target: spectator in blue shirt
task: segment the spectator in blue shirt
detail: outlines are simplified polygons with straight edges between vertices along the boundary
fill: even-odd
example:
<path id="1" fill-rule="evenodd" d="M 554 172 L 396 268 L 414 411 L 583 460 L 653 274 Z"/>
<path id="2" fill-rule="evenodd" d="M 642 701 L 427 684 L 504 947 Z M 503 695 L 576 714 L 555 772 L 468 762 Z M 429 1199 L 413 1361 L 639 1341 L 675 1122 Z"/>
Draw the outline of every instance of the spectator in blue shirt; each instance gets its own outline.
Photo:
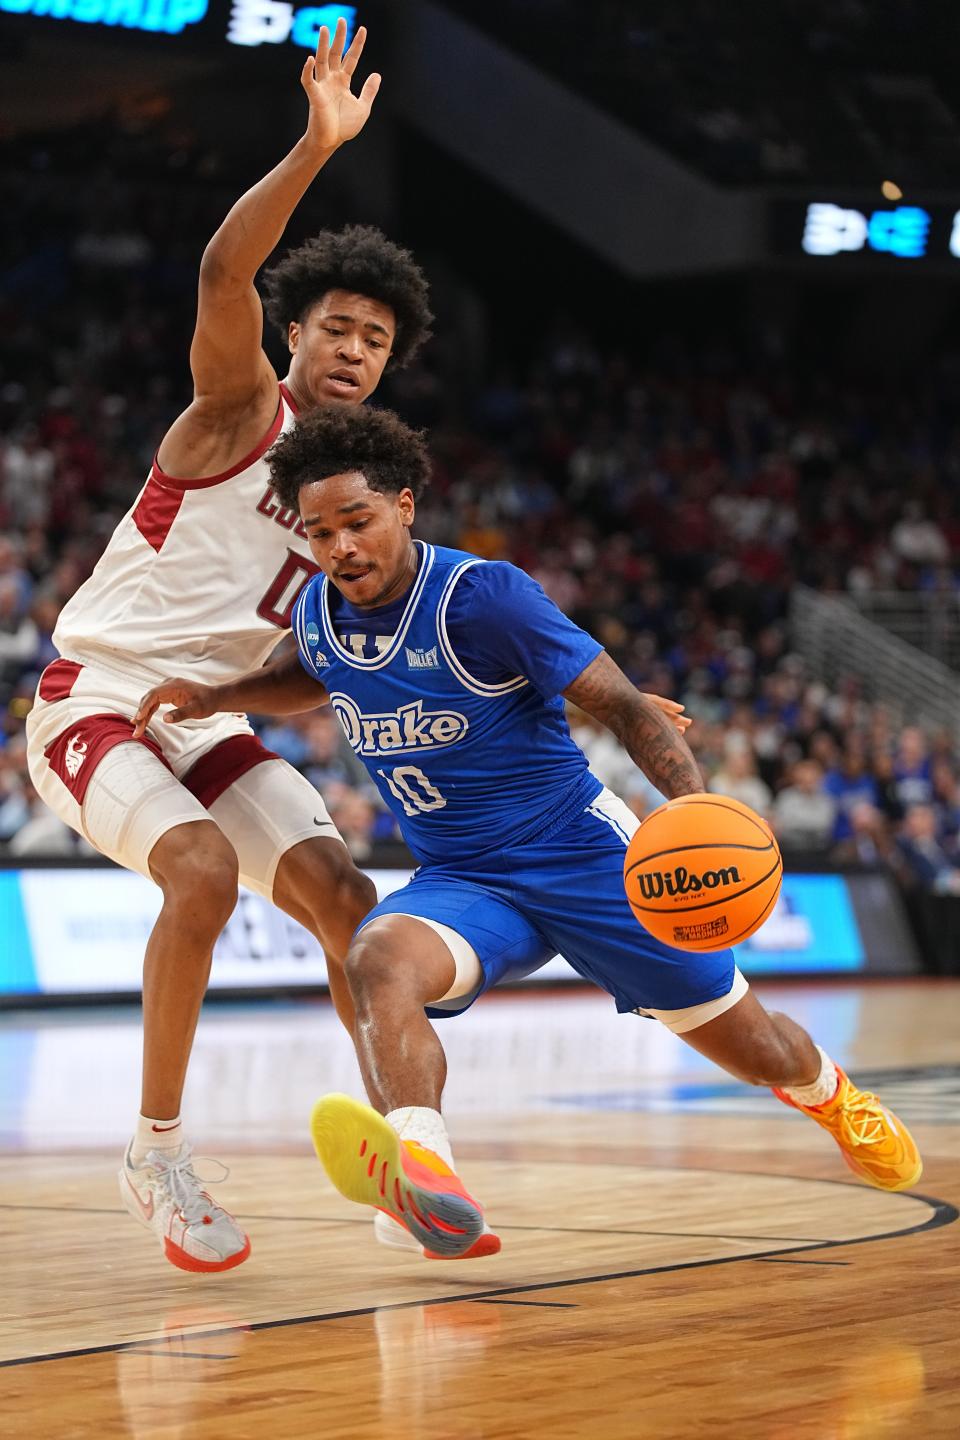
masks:
<path id="1" fill-rule="evenodd" d="M 850 840 L 852 833 L 850 814 L 856 804 L 865 803 L 877 808 L 880 799 L 875 779 L 868 769 L 862 741 L 851 738 L 848 742 L 839 766 L 832 769 L 826 775 L 823 789 L 836 801 L 837 811 L 833 835 L 833 843 Z"/>
<path id="2" fill-rule="evenodd" d="M 894 779 L 898 801 L 905 809 L 917 805 L 929 805 L 933 798 L 933 786 L 928 742 L 924 733 L 919 727 L 912 726 L 904 729 L 900 737 L 894 764 Z"/>

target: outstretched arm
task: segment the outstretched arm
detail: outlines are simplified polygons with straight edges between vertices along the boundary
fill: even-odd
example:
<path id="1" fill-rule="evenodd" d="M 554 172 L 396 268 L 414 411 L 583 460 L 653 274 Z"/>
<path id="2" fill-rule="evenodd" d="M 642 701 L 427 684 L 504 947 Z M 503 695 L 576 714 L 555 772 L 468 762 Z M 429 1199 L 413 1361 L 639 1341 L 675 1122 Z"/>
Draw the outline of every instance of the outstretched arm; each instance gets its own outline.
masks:
<path id="1" fill-rule="evenodd" d="M 165 680 L 144 694 L 134 718 L 133 738 L 141 737 L 159 706 L 165 704 L 176 707 L 163 716 L 164 723 L 176 723 L 193 719 L 203 719 L 220 712 L 254 712 L 264 714 L 292 714 L 312 710 L 329 702 L 325 686 L 307 674 L 299 660 L 295 650 L 263 667 L 222 685 L 212 686 L 181 678 Z"/>
<path id="2" fill-rule="evenodd" d="M 702 792 L 704 788 L 699 768 L 676 724 L 652 698 L 638 691 L 606 652 L 601 652 L 563 693 L 565 697 L 605 725 L 618 739 L 636 764 L 656 787 L 669 798 Z"/>
<path id="3" fill-rule="evenodd" d="M 317 53 L 306 60 L 300 77 L 309 105 L 306 132 L 282 161 L 238 200 L 206 247 L 200 267 L 197 320 L 190 356 L 195 398 L 167 432 L 157 456 L 167 474 L 199 479 L 226 469 L 253 447 L 266 431 L 276 412 L 279 397 L 277 376 L 263 349 L 263 310 L 254 282 L 256 274 L 278 243 L 293 212 L 313 180 L 335 151 L 362 130 L 380 85 L 380 75 L 371 74 L 356 97 L 349 88 L 367 37 L 362 26 L 345 54 L 346 22 L 340 19 L 332 41 L 325 26 L 320 29 Z"/>
<path id="4" fill-rule="evenodd" d="M 266 176 L 239 199 L 208 244 L 201 263 L 197 327 L 190 355 L 196 398 L 211 397 L 229 402 L 239 393 L 251 394 L 271 369 L 262 348 L 262 310 L 253 279 L 280 239 L 292 213 L 317 174 L 339 147 L 357 135 L 364 126 L 380 84 L 380 75 L 370 74 L 357 97 L 350 92 L 351 81 L 364 47 L 367 31 L 361 26 L 345 54 L 346 21 L 339 19 L 332 42 L 326 27 L 320 29 L 317 53 L 305 62 L 300 79 L 309 104 L 307 130 L 289 154 Z"/>

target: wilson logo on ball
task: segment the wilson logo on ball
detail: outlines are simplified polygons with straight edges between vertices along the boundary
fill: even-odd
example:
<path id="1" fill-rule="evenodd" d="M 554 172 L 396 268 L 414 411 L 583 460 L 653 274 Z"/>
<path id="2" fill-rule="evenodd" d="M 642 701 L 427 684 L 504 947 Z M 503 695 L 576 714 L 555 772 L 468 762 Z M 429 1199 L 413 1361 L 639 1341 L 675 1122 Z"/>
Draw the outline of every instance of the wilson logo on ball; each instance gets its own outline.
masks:
<path id="1" fill-rule="evenodd" d="M 639 890 L 643 899 L 652 900 L 661 898 L 665 893 L 672 897 L 714 889 L 718 887 L 742 883 L 738 867 L 731 866 L 716 870 L 708 870 L 700 874 L 689 872 L 684 866 L 678 866 L 671 872 L 652 871 L 638 873 L 636 877 Z"/>
<path id="2" fill-rule="evenodd" d="M 630 839 L 624 859 L 624 880 L 626 900 L 643 929 L 662 943 L 692 951 L 718 951 L 749 938 L 775 907 L 782 879 L 782 863 L 776 839 L 766 822 L 744 805 L 728 796 L 699 793 L 675 798 L 650 813 Z"/>

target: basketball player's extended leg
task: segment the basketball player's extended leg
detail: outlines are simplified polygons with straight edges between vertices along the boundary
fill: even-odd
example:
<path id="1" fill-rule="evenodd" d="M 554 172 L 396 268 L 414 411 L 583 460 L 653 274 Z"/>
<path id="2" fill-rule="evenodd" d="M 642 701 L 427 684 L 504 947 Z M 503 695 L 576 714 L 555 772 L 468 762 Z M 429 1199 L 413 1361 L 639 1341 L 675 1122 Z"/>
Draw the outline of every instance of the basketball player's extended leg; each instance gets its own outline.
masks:
<path id="1" fill-rule="evenodd" d="M 726 1071 L 754 1085 L 772 1087 L 777 1097 L 808 1115 L 833 1135 L 853 1173 L 880 1189 L 901 1190 L 917 1183 L 923 1168 L 916 1145 L 906 1128 L 870 1093 L 859 1090 L 833 1061 L 816 1045 L 804 1029 L 786 1015 L 768 1012 L 749 990 L 733 1007 L 701 1026 L 681 1033 L 685 1041 Z"/>
<path id="2" fill-rule="evenodd" d="M 163 905 L 146 946 L 143 979 L 144 1058 L 142 1088 L 142 1115 L 161 1120 L 178 1118 L 186 1071 L 210 971 L 214 944 L 234 909 L 238 895 L 237 858 L 231 846 L 213 821 L 200 820 L 173 827 L 159 839 L 149 854 L 149 868 L 163 895 Z"/>
<path id="3" fill-rule="evenodd" d="M 355 1041 L 364 1082 L 375 1111 L 345 1096 L 327 1096 L 315 1106 L 311 1126 L 315 1146 L 331 1180 L 347 1198 L 369 1205 L 407 1231 L 428 1258 L 475 1258 L 499 1252 L 501 1242 L 486 1226 L 481 1208 L 456 1177 L 439 1107 L 446 1074 L 446 1060 L 440 1041 L 424 1013 L 424 1006 L 445 996 L 455 981 L 457 967 L 453 955 L 439 935 L 417 919 L 395 914 L 378 917 L 358 933 L 348 951 L 345 968 L 356 1011 Z M 388 1245 L 397 1241 L 377 1232 Z"/>
<path id="4" fill-rule="evenodd" d="M 285 852 L 278 863 L 272 893 L 274 903 L 316 936 L 323 947 L 328 961 L 328 974 L 331 996 L 338 1015 L 348 1032 L 354 1033 L 354 1005 L 343 967 L 351 940 L 359 924 L 377 902 L 374 883 L 356 867 L 345 845 L 339 839 L 318 837 L 302 841 Z"/>
<path id="5" fill-rule="evenodd" d="M 753 1085 L 785 1088 L 810 1085 L 816 1080 L 821 1068 L 820 1052 L 806 1031 L 786 1015 L 767 1011 L 749 989 L 738 1003 L 704 1025 L 683 1033 L 681 1038 L 730 1074 Z"/>
<path id="6" fill-rule="evenodd" d="M 208 981 L 214 944 L 237 902 L 238 862 L 232 846 L 213 821 L 200 819 L 171 826 L 151 849 L 148 862 L 151 874 L 163 893 L 163 904 L 146 948 L 143 981 L 144 1052 L 142 1106 L 136 1132 L 127 1149 L 119 1175 L 121 1195 L 128 1211 L 154 1233 L 170 1263 L 186 1271 L 220 1272 L 241 1264 L 250 1253 L 250 1239 L 231 1214 L 211 1199 L 193 1169 L 180 1118 L 180 1101 L 200 1010 Z"/>
<path id="7" fill-rule="evenodd" d="M 359 1064 L 370 1101 L 383 1115 L 402 1107 L 425 1107 L 438 1111 L 446 1075 L 446 1060 L 440 1040 L 424 1012 L 424 1006 L 446 994 L 455 978 L 455 961 L 443 940 L 421 921 L 402 915 L 385 915 L 374 920 L 356 936 L 347 954 L 346 973 L 356 1011 L 355 1039 Z"/>

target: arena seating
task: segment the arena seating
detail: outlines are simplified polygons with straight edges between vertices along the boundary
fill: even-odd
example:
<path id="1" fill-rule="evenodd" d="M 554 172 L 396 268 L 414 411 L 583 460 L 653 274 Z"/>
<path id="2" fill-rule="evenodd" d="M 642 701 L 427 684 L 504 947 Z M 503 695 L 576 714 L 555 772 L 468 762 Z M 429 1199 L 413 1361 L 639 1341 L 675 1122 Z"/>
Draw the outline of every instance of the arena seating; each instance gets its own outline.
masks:
<path id="1" fill-rule="evenodd" d="M 707 0 L 601 0 L 586 11 L 571 0 L 517 0 L 494 7 L 474 0 L 447 0 L 448 7 L 501 40 L 601 107 L 608 109 L 696 168 L 724 183 L 765 184 L 801 181 L 863 185 L 894 175 L 909 177 L 912 186 L 950 184 L 960 157 L 960 125 L 950 98 L 953 88 L 951 65 L 960 35 L 954 6 L 908 0 L 895 4 L 829 3 L 825 0 L 740 1 L 736 6 L 719 6 Z"/>
<path id="2" fill-rule="evenodd" d="M 889 715 L 866 702 L 852 681 L 830 694 L 791 650 L 786 607 L 795 580 L 826 591 L 957 589 L 959 438 L 948 403 L 953 367 L 932 362 L 915 390 L 858 384 L 710 345 L 698 349 L 668 340 L 632 361 L 571 324 L 543 338 L 522 363 L 493 360 L 468 412 L 429 360 L 386 386 L 383 399 L 430 428 L 436 475 L 418 518 L 422 535 L 528 568 L 565 611 L 598 636 L 639 687 L 679 696 L 696 720 L 690 737 L 709 783 L 768 813 L 787 846 L 852 862 L 887 862 L 917 889 L 948 893 L 960 888 L 960 762 L 949 734 L 896 733 Z M 112 528 L 136 495 L 164 427 L 189 397 L 186 351 L 194 304 L 195 257 L 224 207 L 219 187 L 203 178 L 216 160 L 190 141 L 112 125 L 112 178 L 86 187 L 60 184 L 64 171 L 108 135 L 73 133 L 65 143 L 44 140 L 0 157 L 7 253 L 23 255 L 0 278 L 0 710 L 0 846 L 11 855 L 74 851 L 78 842 L 47 815 L 31 791 L 24 764 L 23 725 L 59 607 L 91 570 Z M 269 742 L 320 785 L 359 857 L 394 831 L 328 717 L 262 723 Z M 610 737 L 573 715 L 576 732 L 604 778 L 643 814 L 657 799 Z"/>

